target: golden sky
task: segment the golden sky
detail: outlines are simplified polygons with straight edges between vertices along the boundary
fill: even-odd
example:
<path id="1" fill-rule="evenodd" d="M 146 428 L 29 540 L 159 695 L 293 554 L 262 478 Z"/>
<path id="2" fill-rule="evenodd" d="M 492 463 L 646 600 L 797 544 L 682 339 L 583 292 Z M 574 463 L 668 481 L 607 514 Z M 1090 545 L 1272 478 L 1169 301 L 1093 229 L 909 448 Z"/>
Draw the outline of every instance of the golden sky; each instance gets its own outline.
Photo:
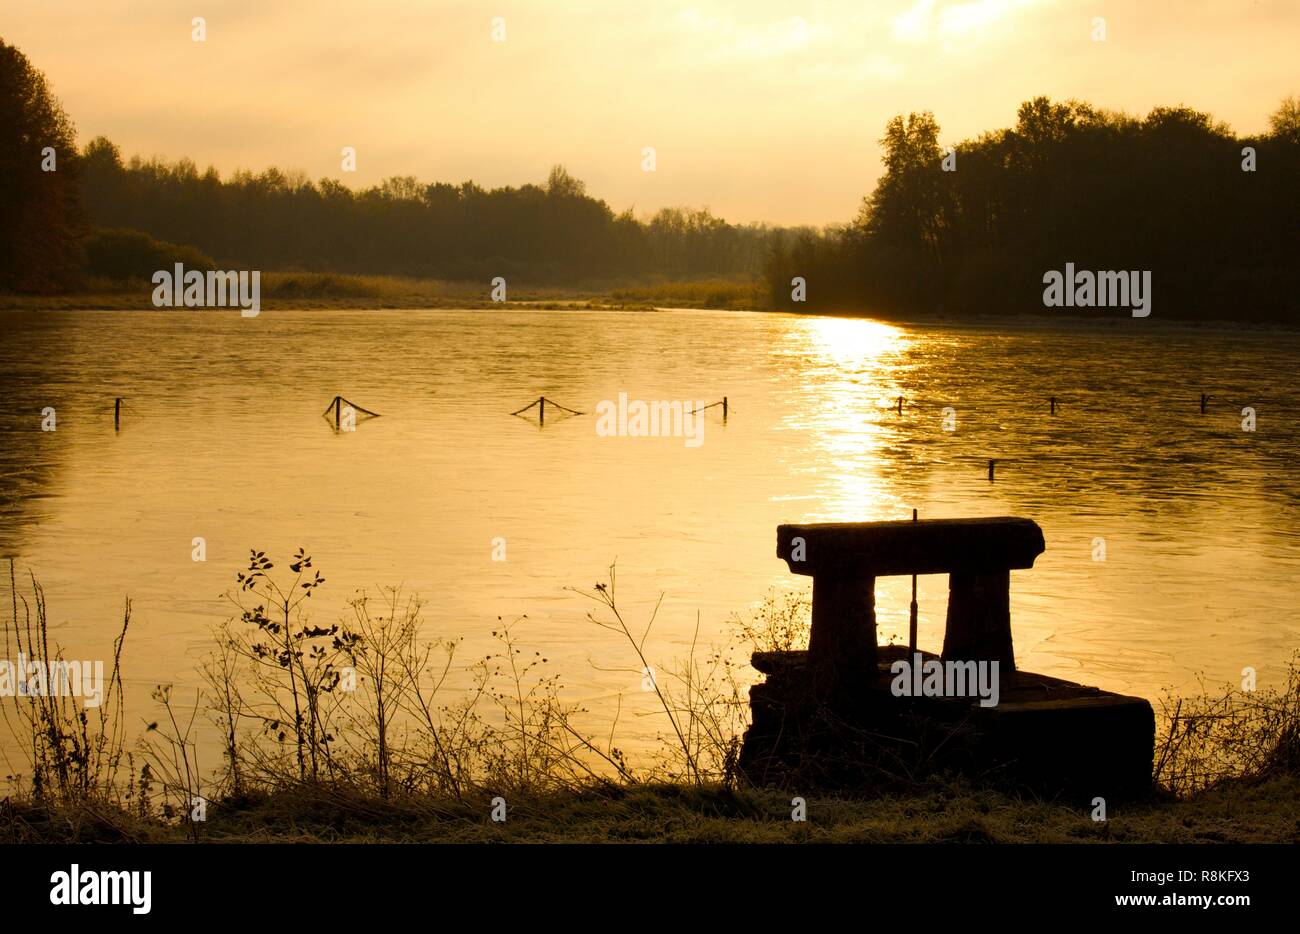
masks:
<path id="1" fill-rule="evenodd" d="M 1292 0 L 931 0 L 661 2 L 650 0 L 124 0 L 3 0 L 0 37 L 22 49 L 47 76 L 77 126 L 80 142 L 104 133 L 130 154 L 188 157 L 223 172 L 279 166 L 364 187 L 392 174 L 493 186 L 542 180 L 553 163 L 562 163 L 616 210 L 633 207 L 640 215 L 666 205 L 706 206 L 729 220 L 819 224 L 848 221 L 880 172 L 878 139 L 889 116 L 912 110 L 934 110 L 947 143 L 1013 123 L 1018 103 L 1032 96 L 1077 97 L 1107 108 L 1144 114 L 1153 105 L 1182 103 L 1209 111 L 1242 133 L 1259 132 L 1282 97 L 1299 92 L 1300 1 Z M 339 171 L 343 146 L 357 148 L 357 172 Z M 190 38 L 195 15 L 206 18 L 207 42 Z M 656 149 L 656 172 L 642 172 L 642 148 Z M 1092 41 L 1093 17 L 1105 17 L 1106 41 Z M 492 41 L 493 16 L 505 19 L 505 41 Z"/>

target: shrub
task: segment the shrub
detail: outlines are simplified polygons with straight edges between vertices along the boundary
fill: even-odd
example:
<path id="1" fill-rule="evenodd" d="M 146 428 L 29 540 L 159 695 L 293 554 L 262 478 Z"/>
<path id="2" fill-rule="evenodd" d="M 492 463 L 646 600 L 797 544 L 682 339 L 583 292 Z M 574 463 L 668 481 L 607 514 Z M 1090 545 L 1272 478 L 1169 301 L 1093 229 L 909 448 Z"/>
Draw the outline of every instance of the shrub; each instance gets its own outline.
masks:
<path id="1" fill-rule="evenodd" d="M 149 279 L 157 270 L 171 270 L 176 263 L 182 263 L 187 270 L 195 269 L 206 271 L 218 268 L 213 260 L 194 247 L 156 240 L 139 230 L 123 229 L 97 229 L 84 242 L 87 275 L 117 280 L 130 279 Z"/>

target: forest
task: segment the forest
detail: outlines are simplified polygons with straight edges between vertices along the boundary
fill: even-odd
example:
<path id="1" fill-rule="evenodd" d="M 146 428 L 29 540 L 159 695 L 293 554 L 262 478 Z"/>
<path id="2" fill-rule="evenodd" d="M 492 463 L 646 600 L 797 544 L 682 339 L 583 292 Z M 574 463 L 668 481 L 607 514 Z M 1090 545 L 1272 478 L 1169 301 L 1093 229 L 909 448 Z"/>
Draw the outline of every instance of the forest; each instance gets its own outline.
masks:
<path id="1" fill-rule="evenodd" d="M 495 276 L 532 283 L 563 284 L 596 279 L 752 274 L 766 254 L 769 233 L 765 228 L 730 225 L 706 211 L 665 207 L 643 222 L 630 209 L 617 214 L 603 201 L 587 195 L 584 184 L 557 165 L 544 184 L 485 189 L 474 183 L 424 183 L 411 176 L 388 177 L 379 185 L 355 192 L 333 178 L 311 181 L 302 174 L 272 168 L 258 174 L 240 171 L 223 180 L 212 167 L 202 172 L 188 159 L 172 163 L 134 158 L 124 163 L 115 145 L 99 137 L 89 143 L 82 154 L 85 205 L 91 223 L 98 228 L 139 230 L 161 240 L 192 246 L 223 264 L 267 270 L 296 270 L 395 275 L 488 281 Z"/>
<path id="2" fill-rule="evenodd" d="M 790 280 L 799 275 L 807 282 L 806 306 L 899 315 L 934 312 L 955 316 L 1010 313 L 1060 314 L 1043 303 L 1044 275 L 1071 263 L 1080 268 L 1150 272 L 1156 317 L 1300 322 L 1300 101 L 1287 97 L 1270 117 L 1268 134 L 1244 139 L 1207 114 L 1184 107 L 1156 107 L 1144 119 L 1102 110 L 1080 101 L 1055 102 L 1041 96 L 1020 105 L 1016 126 L 945 147 L 934 115 L 926 112 L 891 118 L 881 139 L 885 172 L 851 224 L 821 233 L 803 232 L 788 246 L 776 241 L 764 272 L 774 306 L 797 311 Z"/>
<path id="3" fill-rule="evenodd" d="M 88 280 L 138 280 L 177 261 L 187 266 L 405 276 L 486 282 L 496 276 L 543 286 L 721 277 L 759 282 L 772 308 L 798 312 L 965 316 L 1060 312 L 1043 306 L 1043 275 L 1068 263 L 1080 268 L 1149 273 L 1156 317 L 1300 322 L 1300 101 L 1285 98 L 1258 137 L 1240 137 L 1213 116 L 1184 106 L 1155 107 L 1144 118 L 1041 96 L 1020 105 L 1016 125 L 947 146 L 930 111 L 889 119 L 881 139 L 883 172 L 851 221 L 819 230 L 731 224 L 703 209 L 670 207 L 639 219 L 631 207 L 617 212 L 557 164 L 544 183 L 492 189 L 398 176 L 357 191 L 336 180 L 275 168 L 221 175 L 188 159 L 127 158 L 102 135 L 77 148 L 74 128 L 41 75 L 16 48 L 0 43 L 0 290 L 14 292 L 76 291 Z"/>

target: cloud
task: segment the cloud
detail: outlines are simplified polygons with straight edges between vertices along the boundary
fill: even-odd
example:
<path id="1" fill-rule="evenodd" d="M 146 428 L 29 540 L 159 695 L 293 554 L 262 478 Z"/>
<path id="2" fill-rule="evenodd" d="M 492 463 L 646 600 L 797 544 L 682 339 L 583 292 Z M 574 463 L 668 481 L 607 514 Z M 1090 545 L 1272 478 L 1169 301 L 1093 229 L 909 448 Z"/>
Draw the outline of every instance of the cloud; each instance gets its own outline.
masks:
<path id="1" fill-rule="evenodd" d="M 912 44 L 924 43 L 937 39 L 943 41 L 969 37 L 975 34 L 987 32 L 1019 10 L 1040 4 L 1044 0 L 968 0 L 964 2 L 939 4 L 936 0 L 916 0 L 911 7 L 891 20 L 891 32 L 896 41 Z"/>
<path id="2" fill-rule="evenodd" d="M 763 59 L 783 56 L 802 51 L 829 37 L 830 30 L 820 22 L 811 24 L 801 16 L 786 17 L 759 23 L 740 23 L 730 16 L 707 15 L 693 7 L 675 15 L 673 22 L 679 30 L 707 43 L 712 49 L 710 57 L 717 59 Z"/>

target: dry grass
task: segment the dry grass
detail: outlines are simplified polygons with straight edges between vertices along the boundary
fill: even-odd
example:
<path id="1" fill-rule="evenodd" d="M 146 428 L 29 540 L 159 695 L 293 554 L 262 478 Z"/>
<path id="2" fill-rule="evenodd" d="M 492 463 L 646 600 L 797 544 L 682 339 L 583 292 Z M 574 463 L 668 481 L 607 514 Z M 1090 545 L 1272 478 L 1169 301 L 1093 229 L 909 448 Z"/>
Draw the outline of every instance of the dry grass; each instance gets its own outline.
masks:
<path id="1" fill-rule="evenodd" d="M 625 283 L 592 282 L 561 286 L 509 282 L 507 303 L 492 303 L 489 282 L 443 280 L 407 277 L 305 272 L 265 272 L 261 278 L 261 302 L 263 310 L 318 309 L 395 309 L 536 308 L 549 310 L 590 309 L 642 310 L 659 305 L 735 308 L 760 308 L 749 297 L 751 287 L 738 283 L 666 283 L 650 286 Z M 0 293 L 0 310 L 152 310 L 153 285 L 146 281 L 118 281 L 98 279 L 89 281 L 79 292 L 48 295 Z"/>
<path id="2" fill-rule="evenodd" d="M 693 649 L 651 678 L 662 716 L 662 753 L 651 762 L 630 763 L 616 745 L 615 732 L 596 738 L 578 727 L 583 709 L 566 701 L 560 675 L 520 638 L 527 620 L 498 621 L 496 650 L 467 664 L 459 663 L 458 641 L 422 637 L 421 601 L 396 589 L 356 596 L 338 624 L 314 625 L 303 607 L 324 580 L 301 550 L 282 568 L 255 551 L 229 596 L 238 614 L 216 630 L 216 647 L 202 669 L 208 687 L 190 703 L 161 684 L 154 693 L 160 716 L 132 746 L 124 736 L 118 664 L 129 623 L 129 602 L 104 704 L 93 710 L 71 697 L 6 699 L 5 723 L 29 754 L 25 773 L 10 777 L 11 792 L 0 804 L 0 841 L 473 841 L 506 840 L 745 842 L 1295 842 L 1300 839 L 1296 753 L 1297 671 L 1281 691 L 1207 693 L 1168 710 L 1155 770 L 1164 787 L 1149 800 L 1114 808 L 1105 822 L 1094 822 L 1086 810 L 972 786 L 961 778 L 933 777 L 911 791 L 851 799 L 807 793 L 807 821 L 791 820 L 792 799 L 800 790 L 748 787 L 734 769 L 748 710 L 735 652 L 796 646 L 806 630 L 807 597 L 770 593 L 754 613 L 735 618 L 736 645 Z M 11 563 L 11 617 L 5 630 L 6 650 L 49 661 L 62 658 L 50 644 L 44 596 L 34 579 L 20 585 Z M 645 647 L 655 616 L 635 624 L 618 607 L 613 568 L 608 579 L 584 594 L 596 604 L 590 621 L 625 644 L 638 672 L 657 667 Z M 198 718 L 210 718 L 225 739 L 220 767 L 201 765 L 194 735 Z M 189 820 L 196 801 L 206 806 L 206 820 Z M 508 819 L 495 822 L 491 812 L 504 804 Z M 458 673 L 470 688 L 447 688 Z"/>
<path id="3" fill-rule="evenodd" d="M 807 821 L 792 821 L 791 792 L 670 785 L 604 786 L 542 794 L 508 796 L 508 820 L 494 823 L 490 798 L 459 800 L 404 795 L 386 801 L 344 785 L 304 786 L 220 801 L 211 805 L 201 838 L 210 842 L 569 842 L 805 843 L 1300 843 L 1300 780 L 1290 777 L 1252 785 L 1230 785 L 1185 801 L 1146 802 L 1112 810 L 1106 822 L 1096 822 L 1080 809 L 973 788 L 959 781 L 936 781 L 916 794 L 865 799 L 807 796 Z M 190 837 L 180 823 L 143 820 L 131 813 L 41 809 L 17 800 L 0 801 L 0 842 L 182 842 Z"/>
<path id="4" fill-rule="evenodd" d="M 1288 666 L 1286 683 L 1281 689 L 1259 689 L 1228 686 L 1215 690 L 1202 683 L 1200 693 L 1188 698 L 1163 697 L 1155 767 L 1156 784 L 1176 796 L 1185 798 L 1232 781 L 1256 782 L 1282 775 L 1300 775 L 1300 655 L 1296 655 Z"/>
<path id="5" fill-rule="evenodd" d="M 740 310 L 768 310 L 772 305 L 766 286 L 757 279 L 725 279 L 715 278 L 705 280 L 669 281 L 612 288 L 608 295 L 612 301 L 643 303 L 663 307 L 671 307 Z"/>
<path id="6" fill-rule="evenodd" d="M 44 592 L 33 576 L 22 589 L 11 558 L 9 572 L 11 618 L 3 629 L 4 661 L 24 660 L 28 675 L 26 685 L 10 684 L 0 702 L 0 715 L 26 757 L 25 770 L 6 777 L 25 796 L 36 802 L 59 806 L 90 800 L 109 802 L 135 794 L 129 778 L 124 789 L 122 772 L 132 765 L 126 748 L 123 720 L 123 687 L 120 670 L 121 656 L 131 617 L 131 603 L 127 599 L 120 631 L 113 644 L 114 657 L 101 675 L 100 695 L 92 702 L 80 692 L 100 678 L 86 677 L 82 660 L 66 661 L 60 646 L 50 641 L 49 622 Z M 18 680 L 17 673 L 10 673 L 6 680 Z M 38 690 L 26 692 L 34 684 Z"/>

